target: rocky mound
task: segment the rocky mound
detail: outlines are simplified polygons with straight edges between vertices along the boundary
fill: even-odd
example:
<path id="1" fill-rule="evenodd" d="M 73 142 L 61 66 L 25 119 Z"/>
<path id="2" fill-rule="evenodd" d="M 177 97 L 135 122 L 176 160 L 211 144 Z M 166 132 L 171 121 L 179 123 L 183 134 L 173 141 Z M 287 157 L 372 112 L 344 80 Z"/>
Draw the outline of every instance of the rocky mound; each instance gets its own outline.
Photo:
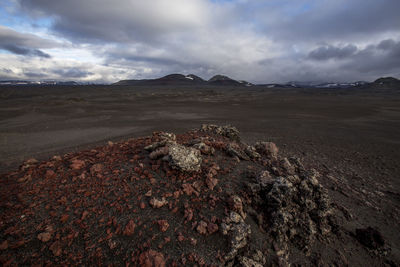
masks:
<path id="1" fill-rule="evenodd" d="M 274 266 L 290 264 L 295 257 L 302 257 L 303 265 L 320 264 L 322 260 L 314 252 L 317 245 L 337 238 L 338 226 L 334 205 L 329 200 L 326 190 L 320 185 L 318 171 L 305 169 L 298 158 L 281 158 L 276 144 L 269 142 L 260 142 L 252 146 L 242 143 L 237 129 L 230 126 L 203 125 L 200 129 L 176 136 L 172 133 L 156 132 L 150 137 L 134 139 L 77 153 L 53 157 L 50 161 L 39 162 L 32 160 L 25 162 L 20 169 L 1 176 L 0 261 L 3 265 L 83 265 L 180 266 L 185 265 L 204 266 Z M 362 242 L 373 243 L 374 249 L 382 246 L 384 241 L 372 229 L 366 234 L 361 228 L 357 234 Z M 371 242 L 368 233 L 372 233 L 374 238 Z"/>

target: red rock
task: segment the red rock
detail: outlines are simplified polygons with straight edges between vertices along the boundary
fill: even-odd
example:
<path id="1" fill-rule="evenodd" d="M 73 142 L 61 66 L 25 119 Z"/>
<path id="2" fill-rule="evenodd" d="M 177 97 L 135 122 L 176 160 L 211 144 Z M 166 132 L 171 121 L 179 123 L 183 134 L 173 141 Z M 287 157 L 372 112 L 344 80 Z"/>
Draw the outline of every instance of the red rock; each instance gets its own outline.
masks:
<path id="1" fill-rule="evenodd" d="M 185 240 L 185 237 L 180 233 L 179 233 L 177 238 L 179 242 L 181 242 Z"/>
<path id="2" fill-rule="evenodd" d="M 140 254 L 139 258 L 139 262 L 140 266 L 147 267 L 165 267 L 165 262 L 164 255 L 161 253 L 150 249 L 150 250 L 147 251 Z"/>
<path id="3" fill-rule="evenodd" d="M 184 214 L 184 218 L 186 218 L 186 221 L 191 221 L 193 217 L 193 209 L 187 208 L 189 209 L 185 209 Z"/>
<path id="4" fill-rule="evenodd" d="M 45 174 L 45 178 L 47 179 L 51 179 L 55 177 L 56 176 L 54 171 L 52 170 L 47 170 Z"/>
<path id="5" fill-rule="evenodd" d="M 8 241 L 7 240 L 3 241 L 0 245 L 0 250 L 6 250 L 8 247 Z"/>
<path id="6" fill-rule="evenodd" d="M 207 229 L 210 234 L 212 234 L 218 231 L 218 225 L 213 223 L 209 223 L 207 226 Z"/>
<path id="7" fill-rule="evenodd" d="M 197 226 L 196 230 L 201 234 L 206 234 L 207 232 L 207 223 L 203 221 L 200 221 Z"/>
<path id="8" fill-rule="evenodd" d="M 130 220 L 126 226 L 123 234 L 127 236 L 129 236 L 133 235 L 134 231 L 136 227 L 136 225 L 133 220 Z"/>
<path id="9" fill-rule="evenodd" d="M 85 168 L 86 163 L 85 165 L 85 161 L 81 160 L 74 159 L 76 160 L 73 160 L 71 165 L 70 166 L 71 169 L 75 170 L 79 170 L 83 168 L 84 166 Z"/>
<path id="10" fill-rule="evenodd" d="M 146 207 L 144 202 L 140 202 L 140 207 L 141 209 L 145 209 L 145 207 Z"/>
<path id="11" fill-rule="evenodd" d="M 157 222 L 160 228 L 160 231 L 164 232 L 167 231 L 168 227 L 169 229 L 169 225 L 167 221 L 167 220 L 158 220 Z"/>
<path id="12" fill-rule="evenodd" d="M 180 194 L 180 193 L 179 189 L 177 192 L 176 190 L 173 194 L 173 195 L 175 199 L 179 198 Z"/>
<path id="13" fill-rule="evenodd" d="M 194 191 L 193 186 L 192 188 L 191 184 L 184 183 L 186 184 L 182 184 L 183 192 L 184 192 L 189 196 L 191 196 Z"/>
<path id="14" fill-rule="evenodd" d="M 212 190 L 213 190 L 216 185 L 217 185 L 218 181 L 218 179 L 211 177 L 213 176 L 208 175 L 206 179 L 206 183 L 209 189 Z"/>
<path id="15" fill-rule="evenodd" d="M 191 244 L 194 246 L 197 244 L 197 239 L 196 239 L 192 237 L 190 239 Z"/>
<path id="16" fill-rule="evenodd" d="M 57 241 L 53 243 L 49 248 L 53 253 L 53 255 L 57 257 L 61 255 L 62 251 L 62 249 L 61 245 L 59 241 Z"/>
<path id="17" fill-rule="evenodd" d="M 92 175 L 96 173 L 102 172 L 103 168 L 103 165 L 98 163 L 99 164 L 94 164 L 90 169 L 90 171 Z"/>
<path id="18" fill-rule="evenodd" d="M 81 220 L 84 220 L 89 214 L 89 212 L 85 210 L 82 214 Z"/>
<path id="19" fill-rule="evenodd" d="M 38 235 L 37 237 L 40 241 L 44 242 L 48 242 L 51 238 L 51 234 L 48 232 L 44 232 L 39 234 Z"/>
<path id="20" fill-rule="evenodd" d="M 61 216 L 60 220 L 63 224 L 64 223 L 68 220 L 69 216 L 68 214 L 65 214 Z"/>
<path id="21" fill-rule="evenodd" d="M 155 198 L 152 198 L 150 201 L 150 205 L 154 208 L 160 208 L 167 204 L 169 202 L 164 198 L 161 199 L 163 200 L 159 200 Z"/>

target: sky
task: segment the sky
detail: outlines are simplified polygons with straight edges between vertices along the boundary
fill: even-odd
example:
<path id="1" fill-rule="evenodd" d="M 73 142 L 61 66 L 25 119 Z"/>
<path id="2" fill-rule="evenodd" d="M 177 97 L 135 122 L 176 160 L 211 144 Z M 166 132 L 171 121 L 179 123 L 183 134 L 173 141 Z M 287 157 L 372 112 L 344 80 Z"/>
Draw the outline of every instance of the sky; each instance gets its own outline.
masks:
<path id="1" fill-rule="evenodd" d="M 194 74 L 206 80 L 219 73 L 235 79 L 258 83 L 273 83 L 293 81 L 312 82 L 332 82 L 371 81 L 384 76 L 400 77 L 400 0 L 145 0 L 71 0 L 65 1 L 43 0 L 0 0 L 0 80 L 71 80 L 98 83 L 110 83 L 125 79 L 157 78 L 171 73 Z"/>

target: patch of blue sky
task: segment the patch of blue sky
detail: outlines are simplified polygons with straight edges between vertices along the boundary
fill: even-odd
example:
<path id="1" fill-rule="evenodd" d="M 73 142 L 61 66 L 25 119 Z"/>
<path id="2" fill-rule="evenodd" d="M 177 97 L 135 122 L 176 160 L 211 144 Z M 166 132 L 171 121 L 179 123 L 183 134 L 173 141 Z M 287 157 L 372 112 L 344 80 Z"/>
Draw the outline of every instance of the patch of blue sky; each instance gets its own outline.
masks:
<path id="1" fill-rule="evenodd" d="M 19 29 L 23 30 L 23 28 L 50 28 L 53 23 L 53 18 L 49 17 L 41 17 L 35 18 L 29 17 L 22 13 L 18 11 L 15 7 L 15 2 L 7 0 L 2 0 L 0 3 L 0 25 L 12 28 L 16 30 Z"/>

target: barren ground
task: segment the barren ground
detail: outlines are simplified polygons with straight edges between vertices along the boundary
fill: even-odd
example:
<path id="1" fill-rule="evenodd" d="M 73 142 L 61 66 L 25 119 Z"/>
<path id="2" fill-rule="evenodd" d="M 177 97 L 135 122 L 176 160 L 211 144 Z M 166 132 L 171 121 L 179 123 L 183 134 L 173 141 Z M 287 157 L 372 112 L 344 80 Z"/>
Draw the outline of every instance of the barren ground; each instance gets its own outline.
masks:
<path id="1" fill-rule="evenodd" d="M 314 167 L 324 174 L 322 185 L 327 188 L 331 200 L 348 209 L 352 218 L 342 225 L 351 234 L 356 228 L 375 227 L 381 232 L 390 250 L 386 256 L 379 255 L 361 246 L 356 245 L 358 241 L 345 237 L 344 256 L 350 265 L 362 265 L 370 261 L 380 264 L 400 264 L 400 141 L 400 94 L 361 93 L 357 92 L 349 93 L 330 91 L 286 90 L 243 89 L 209 88 L 205 89 L 104 87 L 74 87 L 0 88 L 0 169 L 3 173 L 17 168 L 23 160 L 33 157 L 43 161 L 53 155 L 89 148 L 104 144 L 109 140 L 116 141 L 133 137 L 148 136 L 154 131 L 163 131 L 183 133 L 204 123 L 231 124 L 239 128 L 243 140 L 250 144 L 259 140 L 276 142 L 282 155 L 301 157 L 307 167 Z M 336 243 L 331 246 L 344 246 Z"/>

